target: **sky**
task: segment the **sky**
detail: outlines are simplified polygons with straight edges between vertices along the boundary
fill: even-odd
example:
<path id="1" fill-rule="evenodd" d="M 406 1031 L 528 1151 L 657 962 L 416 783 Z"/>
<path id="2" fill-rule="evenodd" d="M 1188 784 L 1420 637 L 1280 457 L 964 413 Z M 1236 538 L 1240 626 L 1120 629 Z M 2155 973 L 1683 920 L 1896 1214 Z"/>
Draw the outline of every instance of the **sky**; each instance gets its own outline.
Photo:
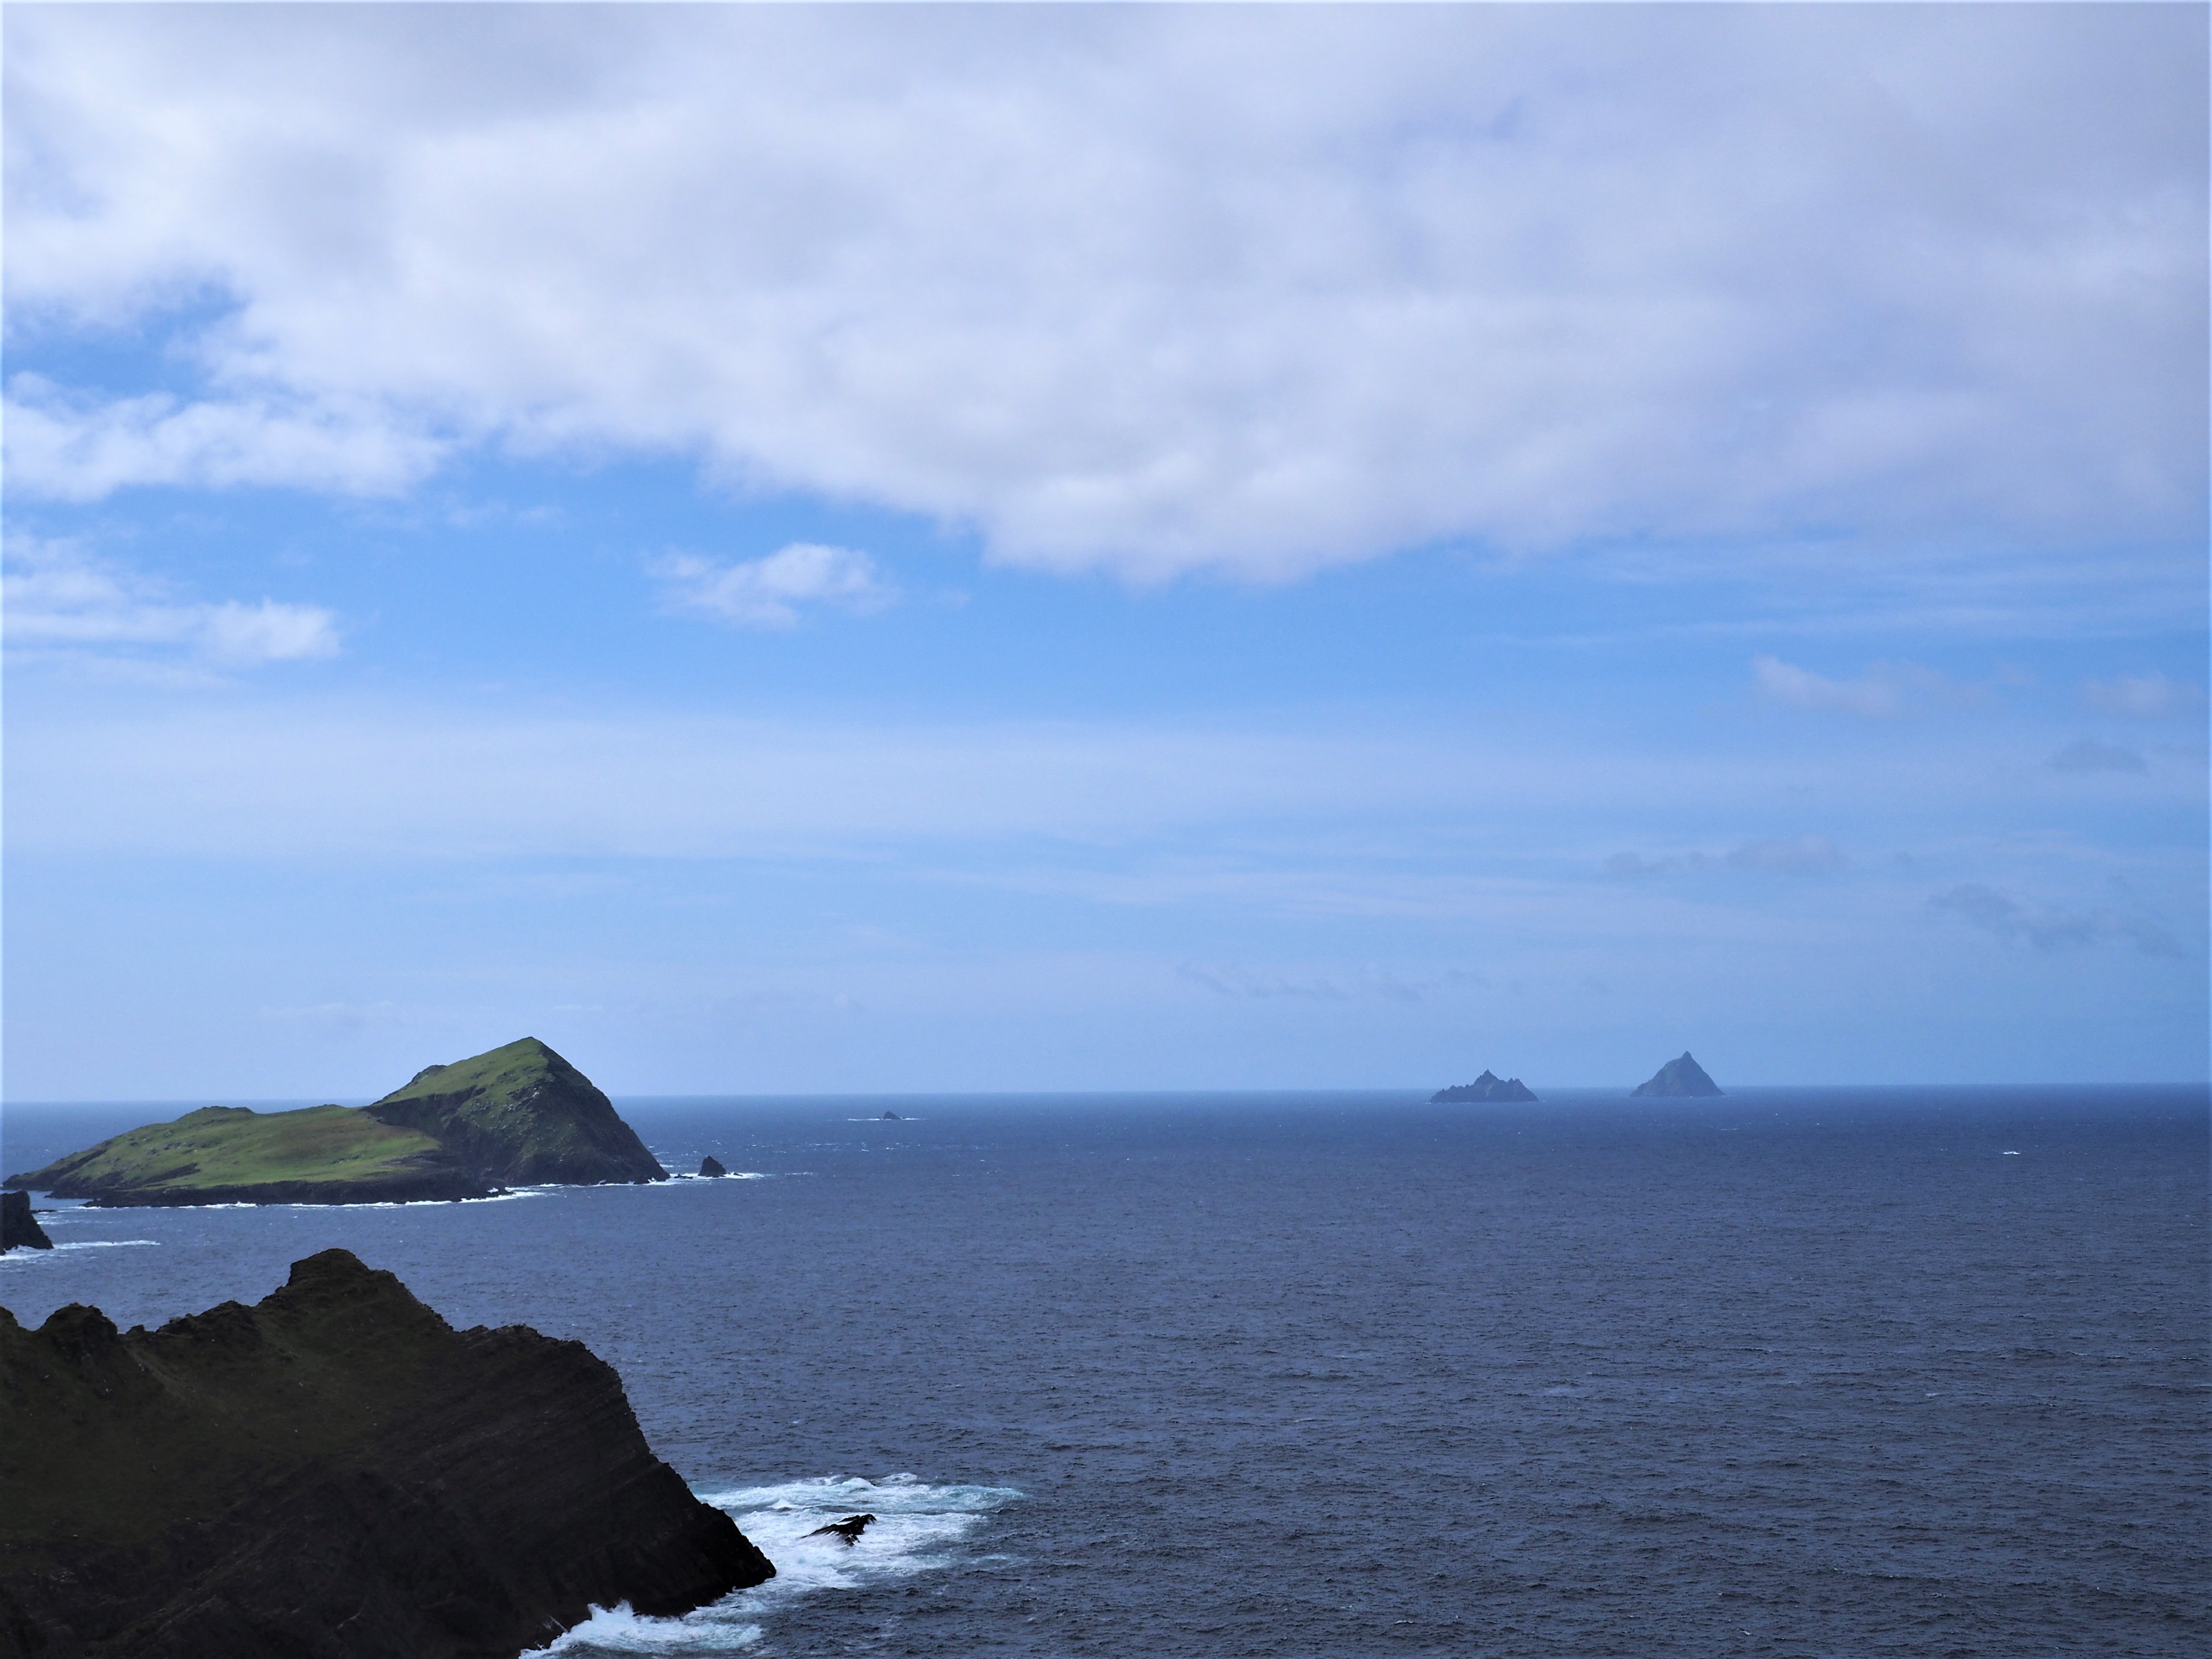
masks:
<path id="1" fill-rule="evenodd" d="M 1490 1068 L 1535 1086 L 1630 1086 L 1684 1048 L 1731 1085 L 2196 1080 L 2207 1076 L 2207 10 L 2203 6 L 9 6 L 5 9 L 5 1097 L 15 1100 L 358 1099 L 527 1032 L 618 1094 L 1442 1086 Z"/>

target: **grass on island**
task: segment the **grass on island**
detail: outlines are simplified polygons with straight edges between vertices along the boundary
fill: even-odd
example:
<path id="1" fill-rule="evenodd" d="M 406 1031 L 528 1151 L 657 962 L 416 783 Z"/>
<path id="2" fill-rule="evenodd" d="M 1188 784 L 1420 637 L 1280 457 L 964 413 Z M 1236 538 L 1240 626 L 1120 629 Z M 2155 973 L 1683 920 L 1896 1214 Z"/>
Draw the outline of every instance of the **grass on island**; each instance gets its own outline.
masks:
<path id="1" fill-rule="evenodd" d="M 301 1180 L 332 1182 L 374 1182 L 419 1174 L 421 1162 L 441 1152 L 439 1143 L 427 1133 L 381 1122 L 362 1109 L 327 1105 L 265 1115 L 241 1107 L 207 1107 L 167 1123 L 145 1126 L 49 1165 L 25 1183 L 46 1191 L 56 1179 L 118 1191 L 211 1189 Z"/>

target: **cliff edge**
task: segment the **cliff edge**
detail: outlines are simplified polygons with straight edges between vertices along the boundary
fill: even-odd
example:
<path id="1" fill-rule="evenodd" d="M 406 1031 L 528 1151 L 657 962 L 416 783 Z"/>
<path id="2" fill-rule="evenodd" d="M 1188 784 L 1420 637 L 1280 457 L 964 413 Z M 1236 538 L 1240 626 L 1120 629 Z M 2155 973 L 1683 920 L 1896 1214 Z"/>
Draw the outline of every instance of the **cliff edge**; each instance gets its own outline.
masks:
<path id="1" fill-rule="evenodd" d="M 389 1273 L 333 1249 L 295 1264 L 287 1285 L 251 1308 L 236 1303 L 123 1334 L 95 1308 L 70 1305 L 31 1332 L 0 1309 L 0 1399 L 9 1428 L 0 1445 L 0 1659 L 506 1659 L 587 1618 L 591 1605 L 627 1601 L 641 1613 L 677 1614 L 773 1576 L 773 1568 L 726 1516 L 699 1502 L 647 1445 L 613 1370 L 583 1347 L 520 1327 L 455 1331 Z"/>

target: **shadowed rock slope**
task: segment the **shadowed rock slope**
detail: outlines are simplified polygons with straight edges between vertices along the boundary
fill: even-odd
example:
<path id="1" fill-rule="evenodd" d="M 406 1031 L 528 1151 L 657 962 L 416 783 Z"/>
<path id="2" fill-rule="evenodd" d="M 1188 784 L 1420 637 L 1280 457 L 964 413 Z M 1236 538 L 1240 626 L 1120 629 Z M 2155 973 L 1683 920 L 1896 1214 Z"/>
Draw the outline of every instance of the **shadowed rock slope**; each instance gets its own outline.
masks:
<path id="1" fill-rule="evenodd" d="M 665 1181 L 667 1174 L 600 1090 L 570 1063 L 532 1036 L 451 1065 L 428 1067 L 405 1085 L 364 1109 L 387 1126 L 423 1132 L 484 1179 L 507 1185 Z"/>
<path id="2" fill-rule="evenodd" d="M 536 1038 L 526 1038 L 454 1064 L 427 1067 L 404 1086 L 367 1108 L 322 1107 L 266 1115 L 240 1107 L 207 1107 L 168 1123 L 144 1126 L 37 1170 L 8 1176 L 3 1185 L 113 1206 L 169 1206 L 232 1202 L 335 1203 L 473 1198 L 510 1184 L 591 1184 L 659 1181 L 667 1175 L 600 1091 L 568 1061 Z"/>
<path id="3" fill-rule="evenodd" d="M 1724 1093 L 1686 1050 L 1680 1057 L 1665 1063 L 1653 1077 L 1631 1091 L 1632 1097 L 1717 1097 Z"/>
<path id="4" fill-rule="evenodd" d="M 455 1331 L 387 1273 L 335 1249 L 295 1264 L 288 1284 L 252 1308 L 231 1302 L 150 1331 L 120 1333 L 98 1310 L 74 1304 L 32 1333 L 0 1310 L 0 1659 L 506 1659 L 620 1600 L 651 1614 L 677 1614 L 773 1576 L 773 1569 L 725 1514 L 700 1503 L 647 1445 L 613 1370 L 581 1346 L 518 1327 Z"/>

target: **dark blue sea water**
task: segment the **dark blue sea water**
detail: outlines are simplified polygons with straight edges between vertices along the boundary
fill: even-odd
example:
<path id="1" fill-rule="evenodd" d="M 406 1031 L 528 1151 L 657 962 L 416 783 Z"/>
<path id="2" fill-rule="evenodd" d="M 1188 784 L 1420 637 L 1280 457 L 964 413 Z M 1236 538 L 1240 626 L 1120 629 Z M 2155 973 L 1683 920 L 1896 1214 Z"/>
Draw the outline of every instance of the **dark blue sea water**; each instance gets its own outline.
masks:
<path id="1" fill-rule="evenodd" d="M 465 1206 L 65 1212 L 51 1219 L 61 1250 L 0 1261 L 0 1299 L 33 1323 L 66 1301 L 93 1302 L 127 1325 L 267 1293 L 295 1258 L 335 1243 L 391 1269 L 456 1324 L 523 1322 L 586 1342 L 619 1369 L 654 1447 L 772 1552 L 784 1576 L 683 1622 L 606 1616 L 563 1641 L 569 1655 L 1565 1656 L 2198 1655 L 2212 1650 L 2208 1100 L 2204 1090 L 1748 1090 L 1715 1102 L 1653 1103 L 1565 1091 L 1539 1105 L 1432 1107 L 1401 1095 L 637 1100 L 618 1103 L 667 1165 L 694 1170 L 703 1153 L 763 1178 L 558 1192 Z M 167 1110 L 137 1107 L 70 1117 L 13 1109 L 4 1161 L 15 1169 Z M 865 1510 L 883 1518 L 854 1548 L 803 1534 L 823 1520 Z"/>

